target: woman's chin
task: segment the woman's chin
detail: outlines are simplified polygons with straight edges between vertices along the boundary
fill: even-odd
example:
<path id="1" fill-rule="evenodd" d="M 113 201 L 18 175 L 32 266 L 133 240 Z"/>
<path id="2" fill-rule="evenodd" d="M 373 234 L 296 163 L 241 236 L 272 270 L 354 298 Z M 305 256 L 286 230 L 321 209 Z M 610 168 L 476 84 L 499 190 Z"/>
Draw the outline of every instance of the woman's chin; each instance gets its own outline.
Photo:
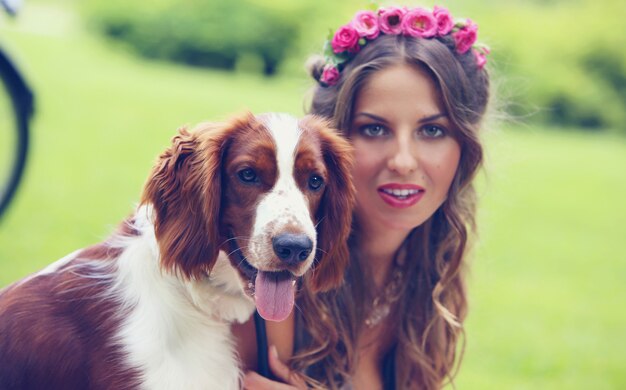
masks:
<path id="1" fill-rule="evenodd" d="M 381 228 L 396 231 L 399 233 L 407 233 L 416 227 L 424 223 L 425 219 L 417 216 L 403 215 L 390 215 L 389 213 L 383 212 L 374 213 L 370 211 L 366 213 L 357 209 L 355 217 L 361 227 L 367 230 L 377 230 Z M 362 217 L 366 215 L 366 219 Z"/>
<path id="2" fill-rule="evenodd" d="M 378 224 L 386 230 L 390 231 L 394 231 L 403 234 L 408 234 L 410 231 L 419 226 L 425 221 L 421 220 L 401 218 L 380 218 Z"/>
<path id="3" fill-rule="evenodd" d="M 405 221 L 385 221 L 384 226 L 388 229 L 404 233 L 408 233 L 409 232 L 420 225 L 421 225 L 421 222 L 415 223 L 417 222 Z"/>

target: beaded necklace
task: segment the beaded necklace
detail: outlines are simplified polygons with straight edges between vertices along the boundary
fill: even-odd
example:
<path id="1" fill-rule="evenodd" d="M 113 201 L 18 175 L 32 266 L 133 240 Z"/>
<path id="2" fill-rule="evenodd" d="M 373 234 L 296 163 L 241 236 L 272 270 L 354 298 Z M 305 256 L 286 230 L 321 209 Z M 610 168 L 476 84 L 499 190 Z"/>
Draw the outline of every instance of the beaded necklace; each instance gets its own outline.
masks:
<path id="1" fill-rule="evenodd" d="M 382 322 L 388 316 L 391 311 L 391 306 L 400 298 L 402 291 L 402 282 L 404 270 L 403 265 L 398 263 L 398 258 L 401 254 L 406 262 L 404 244 L 399 250 L 394 259 L 393 266 L 389 280 L 382 292 L 372 301 L 372 305 L 369 313 L 365 320 L 365 324 L 368 328 L 372 328 Z"/>

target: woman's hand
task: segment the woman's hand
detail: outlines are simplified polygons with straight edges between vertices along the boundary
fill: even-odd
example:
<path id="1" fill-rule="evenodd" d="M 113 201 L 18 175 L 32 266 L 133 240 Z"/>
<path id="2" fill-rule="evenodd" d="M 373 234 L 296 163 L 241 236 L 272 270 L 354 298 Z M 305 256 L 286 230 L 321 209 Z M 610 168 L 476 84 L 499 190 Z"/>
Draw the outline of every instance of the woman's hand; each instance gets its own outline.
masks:
<path id="1" fill-rule="evenodd" d="M 255 372 L 251 371 L 245 374 L 243 382 L 244 389 L 249 390 L 284 390 L 307 389 L 306 383 L 298 374 L 291 371 L 288 366 L 281 361 L 279 357 L 275 346 L 271 346 L 268 351 L 269 361 L 269 365 L 272 372 L 281 382 L 274 381 L 270 379 L 266 378 Z"/>

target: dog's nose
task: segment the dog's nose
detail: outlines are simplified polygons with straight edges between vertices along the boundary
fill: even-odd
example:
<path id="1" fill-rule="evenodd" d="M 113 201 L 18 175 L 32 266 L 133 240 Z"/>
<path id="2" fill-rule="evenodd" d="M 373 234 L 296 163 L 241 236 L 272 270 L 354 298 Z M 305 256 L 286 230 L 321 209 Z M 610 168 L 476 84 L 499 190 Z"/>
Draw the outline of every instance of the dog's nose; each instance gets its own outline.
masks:
<path id="1" fill-rule="evenodd" d="M 313 248 L 313 243 L 307 235 L 301 234 L 294 234 L 286 233 L 273 237 L 272 242 L 275 254 L 284 262 L 290 265 L 295 265 L 307 259 Z"/>

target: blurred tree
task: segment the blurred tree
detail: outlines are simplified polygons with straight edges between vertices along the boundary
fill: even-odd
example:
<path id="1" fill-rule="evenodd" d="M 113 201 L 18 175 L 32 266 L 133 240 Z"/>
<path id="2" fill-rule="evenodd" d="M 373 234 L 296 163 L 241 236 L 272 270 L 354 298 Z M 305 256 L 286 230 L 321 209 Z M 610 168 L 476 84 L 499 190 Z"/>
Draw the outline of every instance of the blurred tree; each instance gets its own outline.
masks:
<path id="1" fill-rule="evenodd" d="M 139 53 L 147 57 L 166 59 L 193 65 L 227 69 L 234 69 L 238 58 L 243 54 L 258 56 L 262 61 L 264 74 L 273 75 L 297 40 L 300 29 L 294 14 L 298 12 L 297 8 L 287 11 L 249 0 L 231 0 L 227 1 L 211 0 L 158 0 L 148 6 L 134 2 L 92 0 L 87 8 L 90 21 L 97 30 L 107 36 L 126 42 Z"/>
<path id="2" fill-rule="evenodd" d="M 626 46 L 626 34 L 622 34 L 626 5 L 625 0 L 449 0 L 447 5 L 456 16 L 463 17 L 466 11 L 480 26 L 480 41 L 493 46 L 488 65 L 499 85 L 504 85 L 504 90 L 499 92 L 509 110 L 514 116 L 555 125 L 591 129 L 615 129 L 626 134 Z M 302 65 L 309 54 L 321 52 L 322 44 L 329 31 L 348 21 L 356 9 L 370 8 L 371 2 L 362 0 L 303 0 L 295 2 L 290 0 L 179 0 L 152 0 L 148 5 L 120 0 L 89 0 L 85 3 L 88 17 L 97 31 L 127 43 L 142 55 L 171 60 L 193 65 L 234 70 L 238 62 L 258 67 L 265 75 L 275 74 L 287 58 L 294 64 L 294 72 L 302 73 Z"/>
<path id="3" fill-rule="evenodd" d="M 619 0 L 538 1 L 528 2 L 515 0 L 493 6 L 479 17 L 483 39 L 492 44 L 492 70 L 501 75 L 507 87 L 504 93 L 513 114 L 554 125 L 590 129 L 614 129 L 626 135 L 626 35 L 621 33 L 626 12 L 626 2 Z"/>

